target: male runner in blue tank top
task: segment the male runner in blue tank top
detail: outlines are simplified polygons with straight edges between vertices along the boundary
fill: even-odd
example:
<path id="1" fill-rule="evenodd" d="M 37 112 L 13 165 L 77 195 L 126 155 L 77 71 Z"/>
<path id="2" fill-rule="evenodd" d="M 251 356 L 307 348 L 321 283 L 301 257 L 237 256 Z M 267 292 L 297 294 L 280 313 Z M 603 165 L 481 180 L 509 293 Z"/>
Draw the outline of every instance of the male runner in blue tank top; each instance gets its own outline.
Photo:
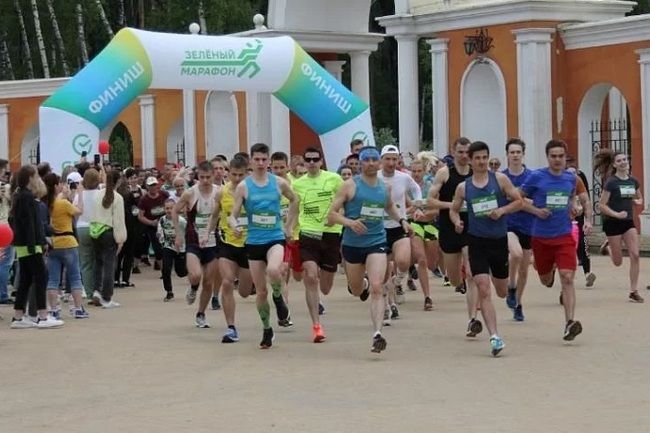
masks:
<path id="1" fill-rule="evenodd" d="M 458 185 L 450 211 L 450 218 L 458 233 L 462 233 L 465 225 L 459 214 L 463 201 L 467 202 L 468 218 L 468 250 L 471 273 L 478 290 L 481 313 L 490 334 L 491 355 L 497 356 L 506 345 L 497 333 L 496 312 L 491 299 L 491 281 L 494 285 L 498 296 L 503 298 L 507 295 L 508 273 L 508 236 L 506 215 L 518 211 L 523 205 L 523 198 L 505 174 L 488 171 L 489 148 L 486 143 L 478 141 L 470 144 L 469 153 L 473 171 L 472 176 Z"/>
<path id="2" fill-rule="evenodd" d="M 282 296 L 282 264 L 286 239 L 291 239 L 293 228 L 297 218 L 298 201 L 287 181 L 268 172 L 269 160 L 269 147 L 261 142 L 252 146 L 250 153 L 253 173 L 236 187 L 233 209 L 228 220 L 231 228 L 235 233 L 242 233 L 238 223 L 241 207 L 245 206 L 248 222 L 247 240 L 245 245 L 252 279 L 257 293 L 256 304 L 263 326 L 263 337 L 259 348 L 266 349 L 271 348 L 274 337 L 273 331 L 270 325 L 270 306 L 268 302 L 267 275 L 271 285 L 273 300 L 277 310 L 280 323 L 289 320 L 289 310 Z M 281 218 L 281 196 L 285 196 L 290 202 L 288 214 L 283 230 Z"/>
<path id="3" fill-rule="evenodd" d="M 387 241 L 384 226 L 384 212 L 399 223 L 405 233 L 411 234 L 412 230 L 406 219 L 402 218 L 391 198 L 390 188 L 377 175 L 380 165 L 380 155 L 376 147 L 364 147 L 359 154 L 362 174 L 347 180 L 338 191 L 330 208 L 328 219 L 328 224 L 341 224 L 344 228 L 342 242 L 342 253 L 346 263 L 346 271 L 350 292 L 359 297 L 364 290 L 364 273 L 367 273 L 371 297 L 371 315 L 374 331 L 371 351 L 377 353 L 383 351 L 387 344 L 381 333 L 384 313 L 383 284 L 387 267 Z M 344 207 L 344 214 L 339 213 Z"/>

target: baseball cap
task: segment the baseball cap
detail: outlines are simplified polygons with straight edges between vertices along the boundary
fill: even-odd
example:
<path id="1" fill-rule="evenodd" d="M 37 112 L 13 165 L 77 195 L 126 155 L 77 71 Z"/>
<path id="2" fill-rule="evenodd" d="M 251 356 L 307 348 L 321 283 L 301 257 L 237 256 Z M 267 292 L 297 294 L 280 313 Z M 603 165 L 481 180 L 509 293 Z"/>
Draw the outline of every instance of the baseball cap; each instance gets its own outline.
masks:
<path id="1" fill-rule="evenodd" d="M 382 157 L 389 154 L 394 154 L 399 155 L 400 153 L 398 147 L 394 145 L 387 145 L 382 148 L 381 155 Z"/>
<path id="2" fill-rule="evenodd" d="M 146 186 L 151 186 L 156 185 L 158 184 L 158 180 L 153 176 L 151 176 L 146 179 Z"/>
<path id="3" fill-rule="evenodd" d="M 78 183 L 82 182 L 83 179 L 79 172 L 71 172 L 67 177 L 67 183 L 69 184 L 74 183 Z"/>

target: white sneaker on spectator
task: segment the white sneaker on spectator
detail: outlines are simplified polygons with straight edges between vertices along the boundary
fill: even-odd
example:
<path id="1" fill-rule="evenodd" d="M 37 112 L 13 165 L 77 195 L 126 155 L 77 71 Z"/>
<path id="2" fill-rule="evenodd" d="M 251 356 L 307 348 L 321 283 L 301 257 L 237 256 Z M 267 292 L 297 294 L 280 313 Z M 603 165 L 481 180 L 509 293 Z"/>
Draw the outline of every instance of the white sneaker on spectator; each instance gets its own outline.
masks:
<path id="1" fill-rule="evenodd" d="M 116 308 L 120 307 L 120 304 L 114 300 L 106 301 L 101 298 L 100 299 L 100 303 L 102 307 L 102 308 L 107 309 Z"/>
<path id="2" fill-rule="evenodd" d="M 34 328 L 36 327 L 36 323 L 27 316 L 23 316 L 22 319 L 19 320 L 12 318 L 11 326 L 10 324 L 11 329 L 25 329 Z"/>
<path id="3" fill-rule="evenodd" d="M 36 323 L 36 327 L 40 329 L 56 328 L 64 325 L 64 321 L 55 318 L 49 315 L 46 319 L 41 319 L 40 317 Z"/>
<path id="4" fill-rule="evenodd" d="M 100 294 L 96 289 L 93 293 L 92 298 L 94 302 L 101 304 L 102 300 L 101 292 Z"/>

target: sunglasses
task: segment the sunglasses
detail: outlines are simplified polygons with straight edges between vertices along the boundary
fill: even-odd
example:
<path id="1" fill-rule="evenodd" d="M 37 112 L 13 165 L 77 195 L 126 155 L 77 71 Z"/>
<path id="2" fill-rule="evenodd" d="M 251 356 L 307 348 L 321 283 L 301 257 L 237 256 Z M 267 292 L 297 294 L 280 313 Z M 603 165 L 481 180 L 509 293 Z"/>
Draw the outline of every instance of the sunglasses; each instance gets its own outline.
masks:
<path id="1" fill-rule="evenodd" d="M 304 161 L 308 163 L 313 163 L 318 162 L 322 159 L 319 157 L 315 157 L 307 158 L 308 157 L 304 158 Z"/>

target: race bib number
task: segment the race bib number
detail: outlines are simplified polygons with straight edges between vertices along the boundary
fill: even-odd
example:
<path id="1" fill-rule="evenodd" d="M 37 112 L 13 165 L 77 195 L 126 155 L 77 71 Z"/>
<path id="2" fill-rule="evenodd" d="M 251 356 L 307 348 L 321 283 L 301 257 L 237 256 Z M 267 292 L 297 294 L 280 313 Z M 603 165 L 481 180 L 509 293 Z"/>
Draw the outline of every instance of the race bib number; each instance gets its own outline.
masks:
<path id="1" fill-rule="evenodd" d="M 163 215 L 164 213 L 165 215 L 165 211 L 163 206 L 156 206 L 151 209 L 151 212 L 152 216 L 158 217 Z"/>
<path id="2" fill-rule="evenodd" d="M 274 213 L 270 212 L 258 212 L 253 214 L 251 219 L 253 227 L 264 229 L 271 229 L 276 227 L 277 221 L 277 217 Z"/>
<path id="3" fill-rule="evenodd" d="M 636 194 L 636 190 L 634 186 L 635 185 L 620 185 L 619 190 L 620 188 L 620 192 L 621 198 L 634 198 Z"/>
<path id="4" fill-rule="evenodd" d="M 552 191 L 547 194 L 546 203 L 546 207 L 550 209 L 564 209 L 568 207 L 569 199 L 569 194 L 561 191 L 555 192 Z"/>
<path id="5" fill-rule="evenodd" d="M 367 221 L 380 221 L 383 219 L 384 211 L 384 205 L 378 203 L 364 202 L 363 201 L 360 213 L 360 217 Z"/>
<path id="6" fill-rule="evenodd" d="M 498 204 L 497 199 L 495 195 L 490 195 L 488 196 L 482 197 L 475 199 L 471 201 L 472 209 L 475 216 L 480 217 L 487 217 L 490 212 L 498 208 Z"/>

